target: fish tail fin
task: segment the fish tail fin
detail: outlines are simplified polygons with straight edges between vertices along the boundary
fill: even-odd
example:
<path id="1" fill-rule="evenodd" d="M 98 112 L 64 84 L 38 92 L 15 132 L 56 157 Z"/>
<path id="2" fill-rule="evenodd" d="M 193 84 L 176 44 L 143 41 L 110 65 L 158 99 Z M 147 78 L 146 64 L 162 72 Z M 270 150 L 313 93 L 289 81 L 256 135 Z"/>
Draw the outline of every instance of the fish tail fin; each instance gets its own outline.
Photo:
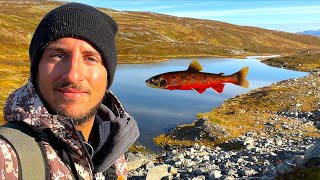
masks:
<path id="1" fill-rule="evenodd" d="M 238 81 L 237 85 L 247 88 L 249 87 L 249 83 L 247 79 L 246 78 L 246 77 L 248 73 L 249 67 L 246 67 L 242 69 L 236 73 L 235 74 L 237 77 Z"/>

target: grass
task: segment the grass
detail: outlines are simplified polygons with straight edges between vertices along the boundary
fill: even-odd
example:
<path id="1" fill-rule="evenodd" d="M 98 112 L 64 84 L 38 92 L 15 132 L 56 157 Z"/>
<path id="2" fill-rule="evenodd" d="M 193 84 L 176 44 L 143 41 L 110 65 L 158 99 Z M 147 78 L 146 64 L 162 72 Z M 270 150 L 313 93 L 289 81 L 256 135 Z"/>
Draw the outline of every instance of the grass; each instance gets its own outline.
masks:
<path id="1" fill-rule="evenodd" d="M 10 94 L 18 87 L 27 82 L 29 70 L 26 66 L 20 66 L 10 65 L 4 64 L 0 62 L 0 101 L 1 109 L 3 109 L 3 107 L 8 96 Z M 4 112 L 0 111 L 0 123 L 3 123 L 3 113 Z"/>
<path id="2" fill-rule="evenodd" d="M 318 50 L 305 50 L 307 51 L 300 52 L 290 56 L 280 57 L 268 59 L 264 61 L 263 62 L 271 66 L 282 67 L 289 69 L 301 71 L 311 71 L 315 69 L 320 69 L 320 51 Z"/>

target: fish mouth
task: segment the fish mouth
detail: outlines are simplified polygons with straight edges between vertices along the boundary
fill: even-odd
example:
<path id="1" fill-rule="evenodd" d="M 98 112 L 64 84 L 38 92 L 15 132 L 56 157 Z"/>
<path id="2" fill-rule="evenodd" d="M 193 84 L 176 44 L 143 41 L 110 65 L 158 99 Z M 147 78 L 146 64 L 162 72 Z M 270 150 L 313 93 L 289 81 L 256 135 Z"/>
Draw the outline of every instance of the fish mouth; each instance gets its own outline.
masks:
<path id="1" fill-rule="evenodd" d="M 146 81 L 146 85 L 149 87 L 154 88 L 156 88 L 156 86 Z"/>
<path id="2" fill-rule="evenodd" d="M 145 82 L 148 87 L 150 87 L 155 88 L 156 86 L 155 85 L 151 83 L 151 78 L 145 81 Z"/>

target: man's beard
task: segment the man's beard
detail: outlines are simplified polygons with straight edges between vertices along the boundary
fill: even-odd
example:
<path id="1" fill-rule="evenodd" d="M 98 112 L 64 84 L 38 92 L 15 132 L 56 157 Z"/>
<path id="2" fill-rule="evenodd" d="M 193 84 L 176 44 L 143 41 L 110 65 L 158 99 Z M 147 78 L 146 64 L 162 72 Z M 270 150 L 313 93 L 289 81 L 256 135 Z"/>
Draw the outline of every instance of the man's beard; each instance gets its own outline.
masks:
<path id="1" fill-rule="evenodd" d="M 89 109 L 87 113 L 83 115 L 75 116 L 68 115 L 67 111 L 62 107 L 61 108 L 58 104 L 56 107 L 52 107 L 46 100 L 42 94 L 40 90 L 41 89 L 37 89 L 38 94 L 40 98 L 47 110 L 50 114 L 60 115 L 72 119 L 73 123 L 77 126 L 85 123 L 92 119 L 94 117 L 103 101 L 104 97 L 103 97 L 97 105 L 90 109 Z M 69 86 L 74 87 L 77 85 L 69 85 Z M 39 83 L 37 87 L 37 88 L 39 87 Z M 80 110 L 81 112 L 81 109 Z"/>
<path id="2" fill-rule="evenodd" d="M 81 125 L 87 122 L 93 118 L 97 112 L 97 111 L 101 104 L 101 102 L 99 103 L 94 107 L 90 109 L 89 110 L 85 115 L 83 115 L 76 117 L 71 116 L 67 114 L 64 110 L 65 109 L 59 108 L 57 110 L 53 110 L 55 111 L 57 115 L 65 116 L 66 117 L 71 118 L 76 126 Z"/>

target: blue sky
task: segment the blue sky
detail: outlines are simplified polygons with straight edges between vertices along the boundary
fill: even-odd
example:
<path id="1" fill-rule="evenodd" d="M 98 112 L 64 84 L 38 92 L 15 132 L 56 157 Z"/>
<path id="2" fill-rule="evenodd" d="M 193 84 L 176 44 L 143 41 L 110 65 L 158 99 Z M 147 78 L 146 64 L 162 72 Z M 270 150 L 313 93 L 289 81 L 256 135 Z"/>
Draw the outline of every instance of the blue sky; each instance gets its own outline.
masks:
<path id="1" fill-rule="evenodd" d="M 320 29 L 320 1 L 316 0 L 278 0 L 232 0 L 220 1 L 198 0 L 145 0 L 141 1 L 117 0 L 73 0 L 73 2 L 79 2 L 98 7 L 102 7 L 125 11 L 143 11 L 154 12 L 183 17 L 189 17 L 201 19 L 207 19 L 227 22 L 233 24 L 259 27 L 273 30 L 277 30 L 291 32 L 298 32 L 308 30 L 316 30 Z"/>

